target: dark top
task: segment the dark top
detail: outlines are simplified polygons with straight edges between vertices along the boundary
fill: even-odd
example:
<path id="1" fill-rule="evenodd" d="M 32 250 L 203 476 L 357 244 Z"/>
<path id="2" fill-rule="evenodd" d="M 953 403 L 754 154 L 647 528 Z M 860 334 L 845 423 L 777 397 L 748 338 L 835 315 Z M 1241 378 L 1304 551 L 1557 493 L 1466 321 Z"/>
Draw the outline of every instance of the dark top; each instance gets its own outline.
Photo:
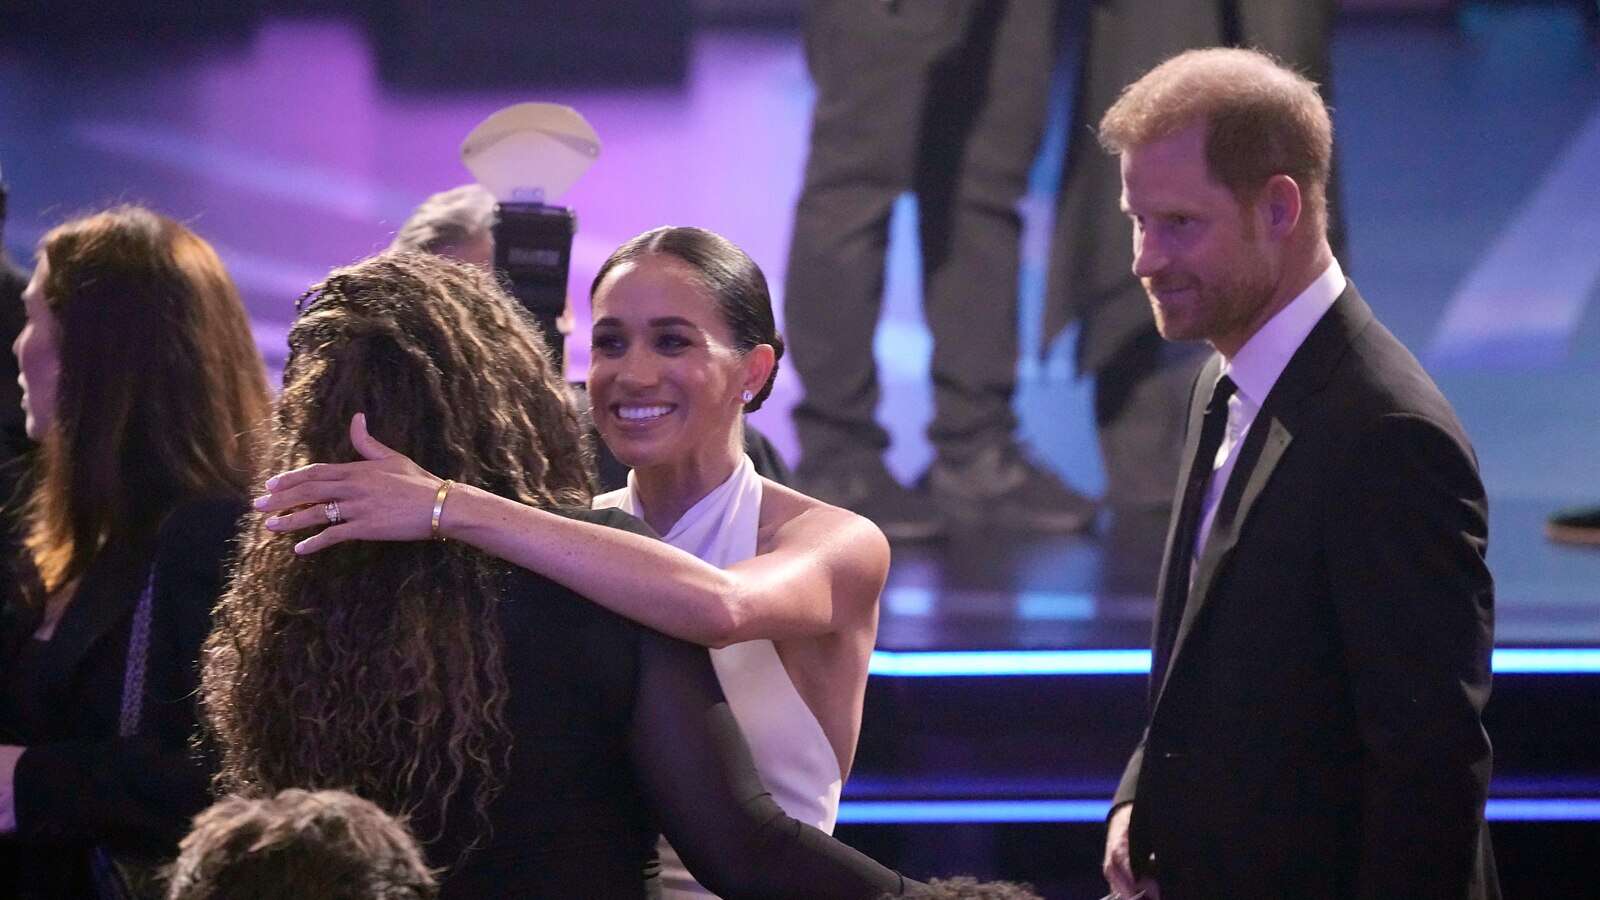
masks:
<path id="1" fill-rule="evenodd" d="M 20 603 L 13 589 L 0 616 L 0 678 L 16 694 L 0 725 L 0 742 L 26 745 L 15 772 L 16 835 L 0 840 L 0 896 L 28 898 L 91 897 L 88 856 L 92 846 L 103 845 L 125 860 L 157 860 L 172 855 L 192 816 L 208 803 L 209 768 L 189 751 L 189 740 L 197 727 L 198 651 L 209 629 L 211 610 L 223 587 L 223 566 L 245 506 L 241 499 L 194 500 L 179 505 L 163 524 L 152 548 L 109 548 L 90 566 L 50 640 L 35 646 L 30 675 L 26 655 L 40 618 L 37 607 Z M 133 613 L 154 564 L 155 579 L 142 716 L 138 733 L 126 739 L 118 736 L 127 647 Z"/>
<path id="2" fill-rule="evenodd" d="M 671 639 L 632 623 L 535 574 L 518 570 L 510 578 L 500 613 L 511 692 L 505 714 L 514 739 L 509 771 L 490 812 L 494 833 L 445 875 L 443 898 L 518 897 L 640 898 L 653 895 L 654 846 L 658 830 L 666 835 L 700 882 L 723 897 L 875 898 L 904 890 L 901 877 L 822 833 L 783 814 L 763 787 L 719 686 L 705 649 Z M 477 828 L 469 809 L 454 811 L 442 839 L 428 848 L 431 864 L 448 865 Z M 616 510 L 565 510 L 571 517 L 648 534 L 642 523 Z"/>
<path id="3" fill-rule="evenodd" d="M 47 693 L 41 679 L 42 663 L 49 653 L 50 641 L 30 638 L 21 642 L 15 654 L 6 662 L 5 679 L 0 684 L 0 723 L 14 723 L 15 731 L 6 738 L 24 746 L 32 742 L 29 725 L 49 721 L 49 708 L 44 705 Z"/>

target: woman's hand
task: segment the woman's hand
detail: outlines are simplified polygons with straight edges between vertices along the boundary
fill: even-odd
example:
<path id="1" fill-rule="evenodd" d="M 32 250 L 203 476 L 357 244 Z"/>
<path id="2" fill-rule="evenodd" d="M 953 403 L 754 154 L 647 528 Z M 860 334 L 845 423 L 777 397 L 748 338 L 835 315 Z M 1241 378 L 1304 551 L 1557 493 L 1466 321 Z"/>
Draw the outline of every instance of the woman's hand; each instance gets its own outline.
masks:
<path id="1" fill-rule="evenodd" d="M 266 519 L 265 528 L 275 532 L 293 532 L 325 526 L 322 531 L 296 544 L 295 552 L 303 556 L 348 540 L 407 541 L 425 540 L 432 536 L 432 506 L 442 480 L 421 468 L 409 458 L 377 441 L 368 432 L 364 414 L 356 413 L 350 423 L 350 440 L 364 461 L 338 464 L 316 463 L 274 476 L 266 482 L 267 494 L 254 500 L 255 509 L 276 514 Z M 338 523 L 332 524 L 328 503 L 336 503 Z"/>

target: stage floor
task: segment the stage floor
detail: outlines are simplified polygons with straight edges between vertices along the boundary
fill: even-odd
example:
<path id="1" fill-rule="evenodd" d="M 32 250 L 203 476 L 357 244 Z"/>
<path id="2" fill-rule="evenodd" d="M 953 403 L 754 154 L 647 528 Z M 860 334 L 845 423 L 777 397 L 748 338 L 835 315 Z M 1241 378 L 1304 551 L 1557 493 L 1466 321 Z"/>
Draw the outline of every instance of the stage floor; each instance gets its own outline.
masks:
<path id="1" fill-rule="evenodd" d="M 384 85 L 361 27 L 338 19 L 270 20 L 242 37 L 176 46 L 139 42 L 87 51 L 0 41 L 0 161 L 13 190 L 6 245 L 22 259 L 47 227 L 76 211 L 118 200 L 140 200 L 186 220 L 218 246 L 244 291 L 268 365 L 279 366 L 294 297 L 329 268 L 380 249 L 412 206 L 429 193 L 467 180 L 454 154 L 464 133 L 495 108 L 528 98 L 571 103 L 592 120 L 605 142 L 601 160 L 566 199 L 580 214 L 571 285 L 581 326 L 587 321 L 585 287 L 610 248 L 639 231 L 664 223 L 698 224 L 723 232 L 752 252 L 781 293 L 792 209 L 803 164 L 811 96 L 797 35 L 784 31 L 704 30 L 694 38 L 690 76 L 680 87 L 605 89 L 531 85 L 520 91 L 418 93 Z M 1491 563 L 1498 582 L 1498 640 L 1506 647 L 1600 647 L 1600 552 L 1550 546 L 1541 535 L 1542 518 L 1555 506 L 1600 501 L 1600 317 L 1595 300 L 1600 291 L 1600 106 L 1595 44 L 1570 6 L 1468 4 L 1457 22 L 1352 20 L 1337 29 L 1333 94 L 1352 250 L 1345 266 L 1384 321 L 1421 356 L 1458 409 L 1477 447 L 1491 499 Z M 1161 515 L 1108 513 L 1097 536 L 1068 539 L 1005 534 L 959 535 L 944 544 L 897 546 L 879 640 L 883 650 L 1085 650 L 1145 648 L 1163 523 Z M 1104 487 L 1089 411 L 1089 385 L 1070 372 L 1070 336 L 1041 347 L 1038 323 L 1052 194 L 1062 151 L 1060 115 L 1023 208 L 1029 222 L 1022 282 L 1024 346 L 1018 404 L 1024 436 L 1048 464 L 1091 493 Z M 913 202 L 905 202 L 895 224 L 884 322 L 878 341 L 892 470 L 908 481 L 928 463 L 928 339 L 919 314 Z M 785 372 L 770 404 L 753 419 L 793 458 L 794 377 Z M 568 356 L 580 376 L 588 353 L 581 327 Z"/>

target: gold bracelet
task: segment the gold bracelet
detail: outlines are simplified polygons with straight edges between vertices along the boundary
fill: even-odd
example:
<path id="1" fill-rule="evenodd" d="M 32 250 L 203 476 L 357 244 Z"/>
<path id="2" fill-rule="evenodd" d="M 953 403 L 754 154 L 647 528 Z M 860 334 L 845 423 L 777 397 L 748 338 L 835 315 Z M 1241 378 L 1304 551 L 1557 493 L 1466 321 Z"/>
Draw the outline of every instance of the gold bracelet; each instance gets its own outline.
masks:
<path id="1" fill-rule="evenodd" d="M 431 532 L 433 539 L 441 541 L 445 539 L 440 533 L 440 522 L 446 498 L 455 482 L 451 480 L 445 480 L 440 486 L 435 496 L 431 519 Z"/>

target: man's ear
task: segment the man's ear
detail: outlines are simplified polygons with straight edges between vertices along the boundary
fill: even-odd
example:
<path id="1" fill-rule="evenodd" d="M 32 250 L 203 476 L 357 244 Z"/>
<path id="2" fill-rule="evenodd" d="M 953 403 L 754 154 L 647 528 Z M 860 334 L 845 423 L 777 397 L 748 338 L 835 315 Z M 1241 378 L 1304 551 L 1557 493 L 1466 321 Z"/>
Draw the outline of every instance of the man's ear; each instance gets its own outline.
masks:
<path id="1" fill-rule="evenodd" d="M 1275 240 L 1283 240 L 1296 229 L 1304 210 L 1301 188 L 1293 178 L 1285 174 L 1277 174 L 1270 177 L 1261 193 L 1258 210 L 1269 235 Z"/>

